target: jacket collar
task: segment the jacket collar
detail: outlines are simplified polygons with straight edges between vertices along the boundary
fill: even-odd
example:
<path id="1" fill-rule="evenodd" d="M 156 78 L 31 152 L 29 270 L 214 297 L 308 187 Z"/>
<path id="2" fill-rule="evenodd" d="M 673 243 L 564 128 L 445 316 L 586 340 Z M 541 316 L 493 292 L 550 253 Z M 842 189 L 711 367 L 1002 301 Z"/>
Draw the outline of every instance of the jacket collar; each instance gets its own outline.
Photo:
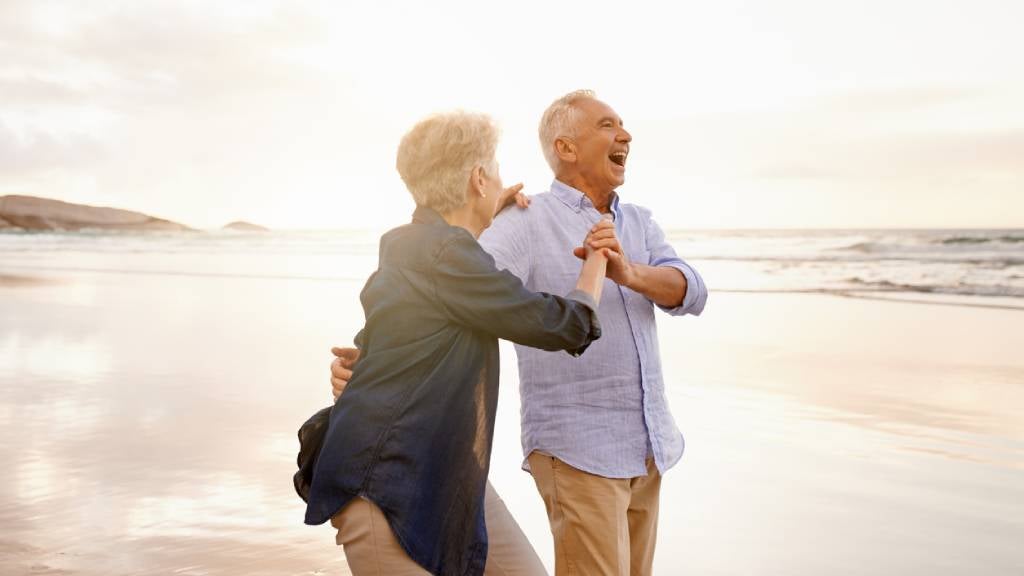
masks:
<path id="1" fill-rule="evenodd" d="M 412 221 L 413 223 L 433 225 L 448 225 L 447 221 L 435 210 L 426 206 L 418 205 L 413 214 Z"/>

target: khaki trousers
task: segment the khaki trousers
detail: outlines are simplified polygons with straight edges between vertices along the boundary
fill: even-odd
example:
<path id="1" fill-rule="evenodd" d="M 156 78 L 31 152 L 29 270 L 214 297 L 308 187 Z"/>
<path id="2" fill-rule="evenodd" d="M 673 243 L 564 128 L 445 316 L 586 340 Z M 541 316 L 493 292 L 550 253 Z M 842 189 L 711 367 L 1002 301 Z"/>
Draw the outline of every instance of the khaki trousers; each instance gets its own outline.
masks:
<path id="1" fill-rule="evenodd" d="M 656 538 L 661 477 L 651 458 L 647 462 L 647 476 L 623 479 L 606 478 L 581 471 L 554 457 L 534 451 L 528 458 L 530 467 L 538 489 L 545 503 L 555 544 L 556 576 L 651 576 Z"/>
<path id="2" fill-rule="evenodd" d="M 337 530 L 336 542 L 343 547 L 351 572 L 355 576 L 430 576 L 428 572 L 410 558 L 398 542 L 383 513 L 374 503 L 357 497 L 331 519 L 331 523 Z M 488 533 L 488 554 L 484 576 L 547 576 L 547 572 L 528 540 L 503 502 L 488 481 L 485 496 L 485 516 Z"/>

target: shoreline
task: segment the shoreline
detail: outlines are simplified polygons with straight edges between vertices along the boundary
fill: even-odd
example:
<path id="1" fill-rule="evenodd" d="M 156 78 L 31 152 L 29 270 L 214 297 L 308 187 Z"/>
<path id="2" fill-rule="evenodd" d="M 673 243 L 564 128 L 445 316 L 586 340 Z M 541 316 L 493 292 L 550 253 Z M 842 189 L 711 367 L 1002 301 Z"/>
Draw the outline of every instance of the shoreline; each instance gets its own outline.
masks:
<path id="1" fill-rule="evenodd" d="M 892 303 L 987 309 L 1024 312 L 1024 298 L 979 295 L 951 294 L 890 290 L 871 291 L 809 288 L 805 289 L 751 289 L 709 288 L 710 294 L 763 295 L 798 295 L 821 296 Z M 260 274 L 164 270 L 89 268 L 58 266 L 51 267 L 16 264 L 0 264 L 0 287 L 47 285 L 69 281 L 54 277 L 57 273 L 141 276 L 168 276 L 179 277 L 251 280 L 276 280 L 349 283 L 362 282 L 365 278 L 329 276 L 320 277 L 300 275 L 276 274 Z M 5 274 L 2 269 L 29 270 L 39 272 L 47 275 L 25 275 Z"/>
<path id="2" fill-rule="evenodd" d="M 1018 298 L 999 296 L 963 295 L 905 291 L 877 291 L 891 296 L 881 296 L 871 292 L 851 290 L 795 289 L 766 289 L 762 290 L 748 289 L 715 289 L 711 288 L 709 293 L 736 294 L 801 294 L 886 302 L 932 305 L 1007 310 L 1024 311 L 1024 298 Z M 937 298 L 960 298 L 964 301 L 948 300 L 940 300 Z M 988 303 L 983 300 L 995 300 L 1007 303 Z M 932 294 L 936 299 L 923 297 L 928 294 Z"/>

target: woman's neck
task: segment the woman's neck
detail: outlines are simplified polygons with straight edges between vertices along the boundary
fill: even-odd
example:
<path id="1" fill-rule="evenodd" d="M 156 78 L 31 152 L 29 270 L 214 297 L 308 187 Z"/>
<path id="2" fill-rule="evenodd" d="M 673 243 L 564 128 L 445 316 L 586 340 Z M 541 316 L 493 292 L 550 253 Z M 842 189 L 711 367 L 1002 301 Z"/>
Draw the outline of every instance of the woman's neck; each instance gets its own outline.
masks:
<path id="1" fill-rule="evenodd" d="M 478 238 L 482 232 L 485 226 L 480 223 L 478 218 L 469 205 L 469 203 L 461 208 L 441 214 L 447 223 L 452 226 L 462 227 L 470 233 L 474 238 Z"/>

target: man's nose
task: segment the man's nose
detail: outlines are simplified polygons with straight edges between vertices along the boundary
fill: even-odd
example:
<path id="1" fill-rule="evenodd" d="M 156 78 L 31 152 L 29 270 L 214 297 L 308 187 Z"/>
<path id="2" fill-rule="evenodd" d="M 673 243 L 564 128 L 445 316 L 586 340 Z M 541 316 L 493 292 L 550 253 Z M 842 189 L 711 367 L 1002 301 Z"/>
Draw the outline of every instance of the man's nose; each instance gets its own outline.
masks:
<path id="1" fill-rule="evenodd" d="M 618 141 L 627 143 L 631 142 L 632 138 L 631 134 L 624 128 L 619 128 L 619 134 L 617 138 Z"/>

